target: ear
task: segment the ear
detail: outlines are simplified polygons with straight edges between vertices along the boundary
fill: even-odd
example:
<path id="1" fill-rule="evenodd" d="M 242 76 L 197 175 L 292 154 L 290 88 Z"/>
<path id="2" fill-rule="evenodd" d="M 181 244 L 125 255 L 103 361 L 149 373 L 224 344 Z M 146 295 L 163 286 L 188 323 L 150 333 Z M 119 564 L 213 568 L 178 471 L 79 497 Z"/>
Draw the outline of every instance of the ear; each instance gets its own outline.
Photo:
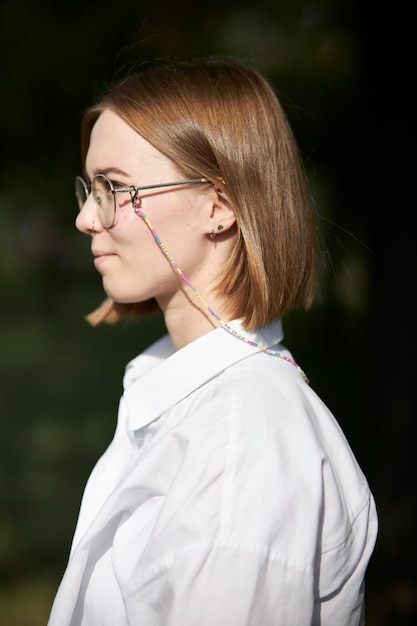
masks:
<path id="1" fill-rule="evenodd" d="M 235 213 L 232 204 L 223 190 L 215 186 L 212 186 L 209 196 L 210 196 L 210 212 L 208 226 L 208 233 L 222 234 L 230 230 L 236 223 Z"/>

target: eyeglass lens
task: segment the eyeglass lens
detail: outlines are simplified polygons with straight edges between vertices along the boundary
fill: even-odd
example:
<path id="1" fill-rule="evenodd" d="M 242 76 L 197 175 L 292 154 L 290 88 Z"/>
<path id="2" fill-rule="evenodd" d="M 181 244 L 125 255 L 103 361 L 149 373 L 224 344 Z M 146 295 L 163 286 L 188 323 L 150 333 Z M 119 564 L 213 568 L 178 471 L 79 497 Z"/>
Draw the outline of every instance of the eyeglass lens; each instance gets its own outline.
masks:
<path id="1" fill-rule="evenodd" d="M 98 175 L 94 176 L 91 186 L 91 191 L 93 198 L 97 215 L 100 221 L 105 228 L 109 228 L 113 225 L 115 214 L 115 199 L 112 190 L 110 181 L 103 175 Z M 89 197 L 90 191 L 84 180 L 80 177 L 76 177 L 75 188 L 75 193 L 80 211 Z"/>
<path id="2" fill-rule="evenodd" d="M 82 209 L 88 197 L 89 193 L 89 189 L 84 181 L 81 177 L 77 176 L 75 180 L 75 193 L 78 206 L 79 210 Z"/>
<path id="3" fill-rule="evenodd" d="M 113 224 L 115 215 L 115 197 L 113 193 L 110 181 L 102 175 L 98 175 L 93 178 L 92 185 L 92 193 L 97 213 L 101 223 L 105 227 L 109 227 Z"/>

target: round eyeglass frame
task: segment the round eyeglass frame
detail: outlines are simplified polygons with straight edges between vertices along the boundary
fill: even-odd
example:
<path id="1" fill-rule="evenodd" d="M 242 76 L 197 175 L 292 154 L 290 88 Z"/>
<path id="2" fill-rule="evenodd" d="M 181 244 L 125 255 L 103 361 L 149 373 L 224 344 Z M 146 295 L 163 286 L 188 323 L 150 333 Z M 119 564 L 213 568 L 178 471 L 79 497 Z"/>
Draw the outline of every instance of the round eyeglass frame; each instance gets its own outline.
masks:
<path id="1" fill-rule="evenodd" d="M 140 191 L 173 187 L 184 185 L 193 185 L 207 183 L 211 182 L 204 178 L 191 179 L 167 183 L 162 183 L 143 186 L 128 186 L 115 188 L 112 182 L 103 174 L 96 174 L 90 183 L 86 182 L 81 176 L 76 176 L 75 181 L 75 193 L 79 209 L 81 211 L 91 193 L 93 193 L 94 205 L 97 215 L 103 227 L 109 229 L 115 225 L 117 216 L 116 194 L 129 192 L 133 208 L 135 211 Z M 113 197 L 113 206 L 112 219 L 106 221 L 106 215 L 100 203 L 100 197 L 94 195 L 94 183 L 98 178 L 105 186 L 105 190 L 111 193 Z M 106 225 L 107 221 L 111 222 Z"/>

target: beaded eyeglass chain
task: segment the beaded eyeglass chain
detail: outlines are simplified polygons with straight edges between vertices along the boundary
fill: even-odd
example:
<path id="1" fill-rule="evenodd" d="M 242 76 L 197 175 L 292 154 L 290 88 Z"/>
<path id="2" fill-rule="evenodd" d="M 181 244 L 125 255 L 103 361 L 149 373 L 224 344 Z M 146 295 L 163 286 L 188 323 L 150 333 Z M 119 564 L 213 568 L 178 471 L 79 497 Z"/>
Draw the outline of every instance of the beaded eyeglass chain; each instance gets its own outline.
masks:
<path id="1" fill-rule="evenodd" d="M 155 230 L 145 213 L 136 205 L 134 208 L 135 213 L 143 219 L 150 231 L 154 239 L 161 249 L 173 267 L 180 277 L 195 294 L 200 301 L 210 314 L 220 323 L 221 327 L 234 336 L 247 344 L 278 358 L 285 360 L 297 369 L 305 381 L 310 383 L 305 373 L 295 361 L 279 351 L 275 351 L 261 344 L 251 341 L 233 329 L 230 325 L 223 321 L 220 317 L 208 304 L 204 298 L 200 293 L 184 274 L 171 255 Z"/>

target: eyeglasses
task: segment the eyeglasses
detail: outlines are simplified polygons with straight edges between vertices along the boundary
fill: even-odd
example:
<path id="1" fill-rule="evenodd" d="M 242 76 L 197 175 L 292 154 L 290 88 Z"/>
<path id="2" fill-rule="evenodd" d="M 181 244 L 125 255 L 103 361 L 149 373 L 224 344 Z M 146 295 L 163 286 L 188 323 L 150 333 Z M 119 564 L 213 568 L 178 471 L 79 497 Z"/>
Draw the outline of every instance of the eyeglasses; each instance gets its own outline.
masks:
<path id="1" fill-rule="evenodd" d="M 128 192 L 130 195 L 133 209 L 135 209 L 140 191 L 185 185 L 192 185 L 210 182 L 203 178 L 193 179 L 169 183 L 165 183 L 143 186 L 118 186 L 115 188 L 112 182 L 103 174 L 98 174 L 92 178 L 91 183 L 87 183 L 82 177 L 77 176 L 75 180 L 75 193 L 80 212 L 92 192 L 96 212 L 99 219 L 104 228 L 108 229 L 113 227 L 116 221 L 116 194 Z"/>

